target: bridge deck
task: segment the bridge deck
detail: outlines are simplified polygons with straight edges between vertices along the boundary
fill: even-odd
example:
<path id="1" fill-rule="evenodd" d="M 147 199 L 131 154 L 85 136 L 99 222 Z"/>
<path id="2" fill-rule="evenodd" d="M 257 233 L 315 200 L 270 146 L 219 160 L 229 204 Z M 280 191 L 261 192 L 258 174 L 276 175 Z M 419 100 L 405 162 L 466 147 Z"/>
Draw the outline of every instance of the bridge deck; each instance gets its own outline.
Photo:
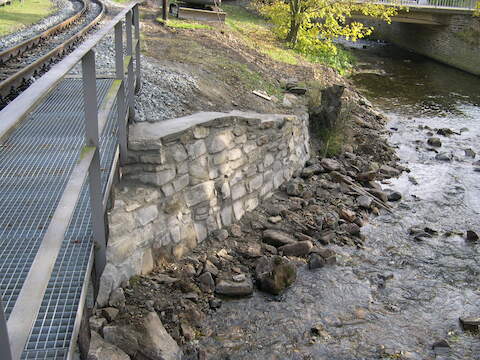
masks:
<path id="1" fill-rule="evenodd" d="M 0 293 L 3 298 L 7 319 L 12 311 L 22 286 L 74 166 L 78 160 L 85 140 L 82 79 L 64 79 L 57 87 L 21 124 L 0 147 L 0 249 Z M 92 242 L 88 187 L 85 183 L 72 220 L 67 231 L 43 300 L 42 304 L 21 359 L 65 359 L 69 351 L 75 322 L 92 250 Z M 101 150 L 102 183 L 104 192 L 113 166 L 117 144 L 116 106 L 113 107 L 100 140 Z M 97 79 L 98 100 L 100 105 L 113 81 L 109 79 Z"/>

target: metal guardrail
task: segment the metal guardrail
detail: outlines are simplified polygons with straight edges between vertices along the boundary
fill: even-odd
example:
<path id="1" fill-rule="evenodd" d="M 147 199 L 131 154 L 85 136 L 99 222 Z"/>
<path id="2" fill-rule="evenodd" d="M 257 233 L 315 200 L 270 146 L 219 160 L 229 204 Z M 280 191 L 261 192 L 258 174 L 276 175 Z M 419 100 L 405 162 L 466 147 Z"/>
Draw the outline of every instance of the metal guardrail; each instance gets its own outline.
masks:
<path id="1" fill-rule="evenodd" d="M 375 0 L 374 3 L 381 4 L 397 6 L 402 6 L 418 8 L 450 9 L 455 10 L 476 10 L 479 2 L 478 0 Z M 370 2 L 368 1 L 360 0 L 363 2 Z"/>
<path id="2" fill-rule="evenodd" d="M 98 283 L 106 263 L 106 239 L 104 217 L 106 198 L 102 191 L 100 172 L 99 137 L 105 126 L 109 115 L 115 104 L 117 110 L 119 159 L 121 164 L 127 159 L 127 120 L 133 117 L 134 95 L 135 91 L 140 85 L 140 45 L 139 6 L 137 2 L 129 5 L 110 22 L 71 53 L 19 96 L 0 112 L 0 144 L 16 126 L 48 95 L 77 64 L 81 62 L 82 70 L 86 144 L 65 188 L 12 311 L 7 321 L 0 298 L 0 354 L 2 360 L 18 360 L 21 356 L 32 327 L 39 311 L 45 291 L 63 240 L 79 199 L 83 183 L 88 180 L 94 245 L 93 256 L 95 272 L 94 284 L 98 287 Z M 101 105 L 98 107 L 95 59 L 95 46 L 113 29 L 115 37 L 115 79 Z M 123 23 L 125 23 L 126 47 L 126 56 L 124 56 Z M 78 333 L 79 321 L 77 317 L 75 328 Z M 107 195 L 112 183 L 107 186 Z"/>

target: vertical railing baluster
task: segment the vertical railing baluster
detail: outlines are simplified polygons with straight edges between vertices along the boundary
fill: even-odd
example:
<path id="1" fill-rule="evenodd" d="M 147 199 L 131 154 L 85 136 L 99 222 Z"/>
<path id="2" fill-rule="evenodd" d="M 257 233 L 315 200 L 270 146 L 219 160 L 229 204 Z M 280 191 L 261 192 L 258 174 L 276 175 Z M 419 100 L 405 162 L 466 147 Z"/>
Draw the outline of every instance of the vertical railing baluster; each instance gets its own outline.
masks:
<path id="1" fill-rule="evenodd" d="M 140 5 L 136 4 L 133 9 L 133 14 L 135 34 L 135 38 L 136 42 L 135 47 L 135 57 L 136 73 L 136 77 L 135 92 L 139 92 L 141 85 L 141 74 L 140 69 L 141 65 L 140 52 L 140 33 L 139 6 Z"/>
<path id="2" fill-rule="evenodd" d="M 0 295 L 0 351 L 1 359 L 10 360 L 12 360 L 12 358 L 9 339 L 7 327 L 6 317 L 4 311 L 2 300 Z"/>
<path id="3" fill-rule="evenodd" d="M 134 77 L 133 70 L 133 59 L 132 57 L 128 65 L 127 74 L 127 99 L 129 114 L 129 120 L 132 121 L 134 120 L 134 82 L 133 75 Z M 133 57 L 133 44 L 132 27 L 133 23 L 132 18 L 132 11 L 129 11 L 126 15 L 126 24 L 127 56 Z"/>
<path id="4" fill-rule="evenodd" d="M 90 204 L 94 245 L 94 258 L 95 276 L 94 280 L 95 298 L 98 292 L 100 277 L 106 264 L 106 246 L 105 225 L 103 207 L 103 201 L 101 179 L 99 145 L 98 106 L 96 86 L 95 55 L 94 50 L 90 50 L 82 59 L 83 88 L 85 115 L 86 145 L 95 147 L 94 155 L 89 170 L 89 180 Z"/>
<path id="5" fill-rule="evenodd" d="M 125 122 L 126 118 L 125 105 L 125 79 L 124 66 L 123 43 L 123 33 L 122 22 L 120 22 L 115 25 L 115 55 L 116 75 L 116 79 L 121 81 L 120 87 L 117 96 L 117 118 L 119 139 L 120 157 L 120 164 L 123 165 L 127 162 L 127 133 L 126 128 L 127 124 Z"/>

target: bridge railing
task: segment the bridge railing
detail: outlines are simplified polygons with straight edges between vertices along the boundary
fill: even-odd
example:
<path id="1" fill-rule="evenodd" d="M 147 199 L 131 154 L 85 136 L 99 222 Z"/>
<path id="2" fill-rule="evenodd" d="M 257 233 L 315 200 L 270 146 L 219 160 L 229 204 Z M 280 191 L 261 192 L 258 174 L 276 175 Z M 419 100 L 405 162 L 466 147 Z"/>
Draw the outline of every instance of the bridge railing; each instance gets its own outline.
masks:
<path id="1" fill-rule="evenodd" d="M 366 0 L 359 0 L 362 2 L 371 2 L 379 4 L 413 7 L 424 8 L 453 9 L 468 10 L 475 10 L 477 6 L 479 0 L 376 0 L 372 1 Z"/>
<path id="2" fill-rule="evenodd" d="M 85 145 L 71 174 L 15 304 L 7 321 L 0 296 L 0 352 L 2 360 L 18 360 L 21 356 L 40 308 L 57 256 L 79 199 L 83 184 L 88 180 L 90 197 L 90 205 L 94 245 L 92 254 L 95 271 L 94 285 L 98 283 L 106 263 L 106 239 L 104 217 L 113 177 L 111 172 L 106 193 L 102 191 L 100 172 L 99 138 L 115 103 L 118 126 L 118 146 L 113 167 L 127 159 L 127 122 L 134 114 L 134 93 L 140 85 L 140 45 L 139 6 L 137 2 L 129 5 L 112 20 L 39 79 L 0 112 L 0 144 L 45 97 L 53 91 L 58 84 L 77 64 L 81 63 L 82 71 L 84 107 L 85 115 Z M 95 46 L 113 30 L 115 39 L 115 79 L 99 107 L 96 87 Z M 73 340 L 78 333 L 79 316 L 76 317 Z M 124 23 L 125 24 L 126 50 L 124 46 Z M 82 309 L 84 303 L 80 303 L 78 314 Z"/>

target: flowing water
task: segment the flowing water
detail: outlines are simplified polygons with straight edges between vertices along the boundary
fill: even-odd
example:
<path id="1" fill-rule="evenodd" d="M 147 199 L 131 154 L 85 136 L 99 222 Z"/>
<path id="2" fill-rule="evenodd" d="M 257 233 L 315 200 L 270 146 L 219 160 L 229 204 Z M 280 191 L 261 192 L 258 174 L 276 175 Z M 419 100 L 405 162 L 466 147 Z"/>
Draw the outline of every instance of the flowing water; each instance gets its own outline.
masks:
<path id="1" fill-rule="evenodd" d="M 476 172 L 475 158 L 467 156 L 464 150 L 468 148 L 480 153 L 480 78 L 465 73 L 398 49 L 392 46 L 365 42 L 353 50 L 358 58 L 360 72 L 351 78 L 373 104 L 391 118 L 387 126 L 393 131 L 389 142 L 397 148 L 401 161 L 412 170 L 385 186 L 402 192 L 403 198 L 392 214 L 385 214 L 373 219 L 362 231 L 366 236 L 365 249 L 339 248 L 339 265 L 315 271 L 300 268 L 296 283 L 278 300 L 257 291 L 251 298 L 226 302 L 208 321 L 216 335 L 202 340 L 200 344 L 208 348 L 209 359 L 318 359 L 341 360 L 378 359 L 480 359 L 480 335 L 462 331 L 458 319 L 462 316 L 480 316 L 480 243 L 468 243 L 462 235 L 454 234 L 469 229 L 480 232 L 480 172 Z M 458 133 L 447 137 L 439 136 L 443 144 L 438 150 L 452 157 L 451 161 L 436 160 L 436 153 L 427 148 L 428 128 L 448 128 Z M 428 226 L 438 231 L 438 235 L 416 242 L 408 233 L 411 226 Z M 448 341 L 450 349 L 431 348 L 440 338 Z M 311 336 L 311 328 L 317 326 L 320 331 L 320 336 Z"/>

